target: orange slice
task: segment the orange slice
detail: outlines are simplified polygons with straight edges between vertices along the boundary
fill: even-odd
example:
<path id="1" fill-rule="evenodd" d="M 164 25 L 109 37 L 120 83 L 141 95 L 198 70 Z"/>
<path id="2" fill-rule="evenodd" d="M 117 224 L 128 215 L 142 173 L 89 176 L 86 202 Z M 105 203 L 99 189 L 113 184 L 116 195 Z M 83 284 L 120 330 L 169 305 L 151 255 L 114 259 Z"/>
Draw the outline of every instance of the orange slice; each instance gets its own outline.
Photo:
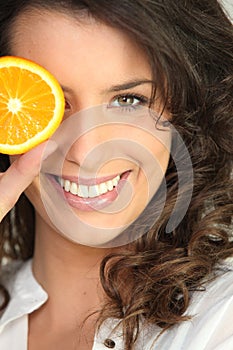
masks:
<path id="1" fill-rule="evenodd" d="M 10 56 L 0 57 L 0 153 L 13 154 L 20 154 L 25 152 L 47 139 L 52 135 L 59 125 L 64 115 L 64 97 L 62 89 L 56 79 L 46 69 L 31 61 L 22 58 Z"/>

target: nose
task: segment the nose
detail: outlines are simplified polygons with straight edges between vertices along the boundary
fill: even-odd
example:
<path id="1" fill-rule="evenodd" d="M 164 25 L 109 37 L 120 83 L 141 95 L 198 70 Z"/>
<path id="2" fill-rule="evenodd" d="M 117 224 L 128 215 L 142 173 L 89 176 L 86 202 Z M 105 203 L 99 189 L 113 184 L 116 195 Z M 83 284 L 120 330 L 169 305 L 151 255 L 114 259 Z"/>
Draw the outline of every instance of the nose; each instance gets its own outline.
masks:
<path id="1" fill-rule="evenodd" d="M 113 137 L 114 129 L 113 125 L 109 127 L 109 121 L 104 109 L 104 105 L 83 110 L 71 116 L 66 120 L 64 122 L 64 130 L 63 134 L 66 139 L 66 153 L 65 157 L 67 161 L 77 164 L 87 171 L 93 171 L 94 168 L 105 162 L 107 158 L 109 159 L 113 151 L 112 147 L 104 147 L 105 142 Z"/>
<path id="2" fill-rule="evenodd" d="M 70 161 L 79 164 L 80 166 L 85 163 L 83 162 L 87 162 L 89 163 L 94 161 L 94 159 L 91 161 L 90 157 L 91 153 L 95 153 L 95 156 L 97 156 L 96 151 L 99 145 L 104 141 L 103 139 L 103 135 L 101 131 L 97 129 L 93 129 L 81 135 L 77 135 L 77 139 L 73 142 L 67 154 L 67 155 L 66 159 Z M 100 156 L 98 153 L 98 157 Z M 96 158 L 95 161 L 97 160 Z"/>

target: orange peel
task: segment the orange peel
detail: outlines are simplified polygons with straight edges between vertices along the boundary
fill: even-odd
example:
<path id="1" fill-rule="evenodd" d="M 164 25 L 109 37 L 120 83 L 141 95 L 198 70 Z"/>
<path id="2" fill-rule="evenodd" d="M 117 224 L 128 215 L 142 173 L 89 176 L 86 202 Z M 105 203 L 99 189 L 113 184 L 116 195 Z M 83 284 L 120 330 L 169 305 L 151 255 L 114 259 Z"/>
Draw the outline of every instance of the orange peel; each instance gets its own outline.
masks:
<path id="1" fill-rule="evenodd" d="M 48 139 L 55 131 L 60 124 L 63 118 L 65 105 L 63 90 L 53 75 L 44 68 L 37 64 L 29 60 L 23 58 L 11 56 L 0 57 L 0 153 L 11 154 L 21 154 L 26 152 L 40 143 Z"/>

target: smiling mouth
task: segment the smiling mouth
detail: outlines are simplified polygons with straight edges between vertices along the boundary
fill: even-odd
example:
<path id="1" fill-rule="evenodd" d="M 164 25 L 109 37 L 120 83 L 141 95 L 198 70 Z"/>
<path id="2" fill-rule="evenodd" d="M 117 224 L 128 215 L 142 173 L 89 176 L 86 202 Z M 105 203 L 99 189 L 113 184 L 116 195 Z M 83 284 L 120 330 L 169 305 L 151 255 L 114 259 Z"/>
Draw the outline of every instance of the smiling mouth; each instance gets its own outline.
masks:
<path id="1" fill-rule="evenodd" d="M 117 175 L 108 176 L 100 178 L 79 178 L 76 176 L 63 177 L 47 173 L 46 176 L 50 181 L 58 192 L 62 195 L 65 200 L 70 206 L 82 211 L 87 211 L 100 210 L 115 202 L 124 186 L 127 181 L 127 179 L 131 172 L 131 170 L 129 170 Z"/>
<path id="2" fill-rule="evenodd" d="M 70 193 L 81 198 L 94 198 L 107 193 L 111 191 L 115 188 L 116 188 L 121 178 L 121 175 L 116 175 L 113 179 L 94 185 L 89 185 L 91 186 L 76 183 L 64 178 L 57 176 L 56 175 L 56 180 L 64 190 L 65 192 Z"/>

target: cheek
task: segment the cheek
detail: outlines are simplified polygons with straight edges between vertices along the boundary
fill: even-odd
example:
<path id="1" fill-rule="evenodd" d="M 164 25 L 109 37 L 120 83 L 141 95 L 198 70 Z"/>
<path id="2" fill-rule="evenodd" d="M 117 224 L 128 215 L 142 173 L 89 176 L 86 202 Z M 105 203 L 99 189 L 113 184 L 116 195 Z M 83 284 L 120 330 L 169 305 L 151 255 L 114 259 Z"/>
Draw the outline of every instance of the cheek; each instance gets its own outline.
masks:
<path id="1" fill-rule="evenodd" d="M 167 169 L 170 156 L 170 150 L 163 146 L 162 146 L 157 149 L 156 154 L 155 156 L 157 160 L 162 172 L 163 172 L 163 175 L 165 175 Z"/>
<path id="2" fill-rule="evenodd" d="M 166 187 L 165 174 L 167 170 L 168 165 L 170 156 L 169 144 L 164 145 L 158 141 L 153 141 L 155 142 L 147 144 L 147 150 L 146 155 L 142 161 L 141 169 L 141 173 L 143 174 L 142 178 L 144 185 L 141 186 L 142 199 L 148 192 L 147 204 L 157 192 L 159 188 L 164 192 L 166 192 Z"/>
<path id="3" fill-rule="evenodd" d="M 142 198 L 147 196 L 147 203 L 151 200 L 152 196 L 156 193 L 160 186 L 162 182 L 164 182 L 166 170 L 167 170 L 170 154 L 170 152 L 164 147 L 156 148 L 156 152 L 154 152 L 150 159 L 144 160 L 145 162 L 142 164 L 140 174 L 141 172 L 141 182 L 142 184 L 141 189 L 141 193 L 143 194 Z"/>
<path id="4" fill-rule="evenodd" d="M 169 138 L 166 142 L 163 143 L 153 138 L 153 136 L 151 140 L 147 137 L 148 142 L 145 142 L 142 149 L 140 163 L 141 161 L 141 167 L 144 168 L 145 173 L 148 174 L 153 177 L 154 175 L 160 173 L 162 177 L 163 176 L 165 175 L 167 168 L 170 156 L 170 142 Z"/>

